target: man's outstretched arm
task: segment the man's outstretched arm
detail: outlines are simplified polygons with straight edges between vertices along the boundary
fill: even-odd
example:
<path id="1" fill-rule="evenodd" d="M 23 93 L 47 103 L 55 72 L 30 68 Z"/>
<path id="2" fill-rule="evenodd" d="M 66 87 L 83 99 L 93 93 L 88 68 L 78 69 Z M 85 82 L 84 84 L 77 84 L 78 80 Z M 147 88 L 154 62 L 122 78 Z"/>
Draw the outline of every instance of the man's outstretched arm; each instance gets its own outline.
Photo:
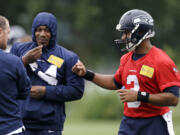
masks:
<path id="1" fill-rule="evenodd" d="M 104 88 L 107 89 L 115 90 L 118 89 L 115 84 L 114 79 L 114 75 L 107 75 L 95 73 L 86 69 L 85 65 L 80 61 L 79 61 L 73 66 L 72 71 L 77 74 L 77 75 L 82 77 L 85 78 L 85 79 L 93 82 L 99 86 Z"/>

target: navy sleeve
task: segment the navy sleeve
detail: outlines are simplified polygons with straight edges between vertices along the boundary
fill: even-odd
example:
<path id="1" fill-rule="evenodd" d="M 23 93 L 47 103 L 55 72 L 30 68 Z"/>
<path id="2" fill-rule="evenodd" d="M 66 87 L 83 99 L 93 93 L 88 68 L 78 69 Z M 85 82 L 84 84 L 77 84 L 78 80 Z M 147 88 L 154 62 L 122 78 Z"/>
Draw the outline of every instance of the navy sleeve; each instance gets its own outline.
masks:
<path id="1" fill-rule="evenodd" d="M 25 99 L 28 95 L 30 91 L 31 87 L 30 79 L 29 78 L 26 72 L 25 68 L 20 59 L 19 60 L 16 68 L 18 77 L 17 85 L 18 89 L 18 99 Z"/>
<path id="2" fill-rule="evenodd" d="M 179 87 L 177 86 L 171 86 L 173 87 L 169 87 L 163 90 L 165 91 L 162 92 L 169 92 L 173 94 L 174 95 L 179 98 Z"/>
<path id="3" fill-rule="evenodd" d="M 18 51 L 17 50 L 18 44 L 14 44 L 10 50 L 10 53 L 15 55 L 18 56 L 18 53 L 17 55 Z"/>
<path id="4" fill-rule="evenodd" d="M 118 83 L 115 79 L 114 77 L 113 81 L 114 79 L 114 85 L 115 83 L 116 87 L 120 89 L 121 87 L 122 89 L 122 85 Z"/>
<path id="5" fill-rule="evenodd" d="M 84 90 L 84 80 L 80 77 L 79 77 L 74 73 L 72 71 L 72 66 L 77 62 L 78 58 L 79 57 L 73 57 L 66 61 L 65 66 L 65 82 L 64 84 L 60 84 L 56 86 L 46 86 L 46 94 L 45 98 L 49 100 L 53 100 L 61 102 L 77 100 L 81 98 L 83 96 Z"/>

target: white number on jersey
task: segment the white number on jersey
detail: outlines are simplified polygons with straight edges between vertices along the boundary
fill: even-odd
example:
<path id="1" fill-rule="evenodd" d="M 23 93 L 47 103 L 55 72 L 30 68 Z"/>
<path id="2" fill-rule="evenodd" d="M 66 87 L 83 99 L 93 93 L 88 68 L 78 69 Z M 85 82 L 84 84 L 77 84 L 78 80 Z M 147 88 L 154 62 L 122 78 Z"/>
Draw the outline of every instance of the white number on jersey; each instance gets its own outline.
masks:
<path id="1" fill-rule="evenodd" d="M 139 85 L 138 79 L 136 75 L 128 75 L 127 80 L 127 84 L 132 84 L 130 83 L 134 82 L 134 87 L 130 89 L 136 90 L 134 91 L 139 91 L 140 88 Z M 128 102 L 127 104 L 129 108 L 138 108 L 140 105 L 140 101 L 136 101 L 134 102 Z"/>

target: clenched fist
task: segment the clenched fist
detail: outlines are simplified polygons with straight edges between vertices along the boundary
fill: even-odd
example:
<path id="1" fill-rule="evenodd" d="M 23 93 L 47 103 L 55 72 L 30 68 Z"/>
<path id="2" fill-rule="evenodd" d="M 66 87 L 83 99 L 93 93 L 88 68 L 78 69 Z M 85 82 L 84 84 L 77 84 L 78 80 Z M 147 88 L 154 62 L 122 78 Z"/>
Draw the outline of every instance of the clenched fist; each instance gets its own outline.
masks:
<path id="1" fill-rule="evenodd" d="M 72 68 L 72 71 L 75 73 L 79 76 L 84 76 L 86 73 L 86 68 L 83 63 L 79 60 L 78 61 Z"/>
<path id="2" fill-rule="evenodd" d="M 30 93 L 30 95 L 31 97 L 36 99 L 40 99 L 45 96 L 46 92 L 46 87 L 44 86 L 32 86 Z"/>
<path id="3" fill-rule="evenodd" d="M 28 51 L 22 58 L 23 64 L 26 66 L 29 64 L 34 62 L 41 57 L 42 53 L 42 50 L 43 46 L 41 45 Z"/>

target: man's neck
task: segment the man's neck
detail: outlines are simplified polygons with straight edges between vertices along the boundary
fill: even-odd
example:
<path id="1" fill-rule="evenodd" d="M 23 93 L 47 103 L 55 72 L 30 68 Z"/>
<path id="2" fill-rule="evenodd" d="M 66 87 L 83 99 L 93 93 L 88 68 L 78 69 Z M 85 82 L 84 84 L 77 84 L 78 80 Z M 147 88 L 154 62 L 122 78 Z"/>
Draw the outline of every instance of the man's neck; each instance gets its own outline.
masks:
<path id="1" fill-rule="evenodd" d="M 137 54 L 147 54 L 152 47 L 152 45 L 149 39 L 144 40 L 139 46 L 137 46 L 134 52 Z"/>

